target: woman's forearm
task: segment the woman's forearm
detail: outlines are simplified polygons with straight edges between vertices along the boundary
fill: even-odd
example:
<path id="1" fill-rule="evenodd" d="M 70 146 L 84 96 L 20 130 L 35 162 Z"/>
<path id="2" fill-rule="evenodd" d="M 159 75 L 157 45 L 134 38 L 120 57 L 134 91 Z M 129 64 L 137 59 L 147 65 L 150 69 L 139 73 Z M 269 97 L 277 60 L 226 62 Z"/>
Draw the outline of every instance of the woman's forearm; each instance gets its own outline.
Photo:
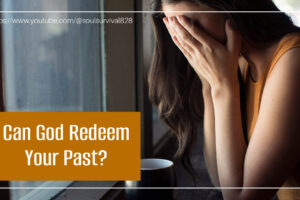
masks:
<path id="1" fill-rule="evenodd" d="M 216 90 L 212 89 L 212 92 L 215 115 L 215 127 L 216 147 L 216 151 L 218 167 L 218 171 L 219 179 L 221 187 L 243 187 L 244 161 L 246 150 L 246 145 L 243 134 L 241 116 L 240 105 L 239 90 L 238 86 L 229 87 L 225 86 L 221 89 Z M 223 193 L 224 199 L 239 199 L 240 194 L 241 190 L 228 191 L 230 190 L 224 190 Z"/>
<path id="2" fill-rule="evenodd" d="M 215 132 L 214 111 L 212 98 L 211 93 L 211 89 L 209 86 L 205 85 L 203 87 L 204 109 L 204 126 L 203 124 L 204 130 L 204 145 L 203 149 L 205 161 L 211 181 L 215 187 L 219 187 L 219 182 L 217 165 L 216 156 Z"/>

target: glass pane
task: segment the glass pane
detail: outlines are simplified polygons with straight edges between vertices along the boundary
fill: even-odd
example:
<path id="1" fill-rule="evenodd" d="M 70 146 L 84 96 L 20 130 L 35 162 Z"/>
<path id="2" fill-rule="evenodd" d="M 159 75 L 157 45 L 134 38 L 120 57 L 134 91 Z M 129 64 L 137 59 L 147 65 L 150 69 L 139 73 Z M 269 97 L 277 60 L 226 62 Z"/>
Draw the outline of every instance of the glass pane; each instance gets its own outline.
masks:
<path id="1" fill-rule="evenodd" d="M 101 61 L 101 39 L 100 24 L 80 24 L 65 21 L 67 20 L 100 18 L 99 13 L 90 13 L 86 14 L 82 13 L 3 13 L 3 18 L 11 21 L 3 25 L 4 81 L 5 103 L 6 111 L 101 111 L 101 69 L 100 65 Z M 92 0 L 88 1 L 80 0 L 39 0 L 41 1 L 29 0 L 25 1 L 21 0 L 2 0 L 1 5 L 3 10 L 14 10 L 18 11 L 27 10 L 98 10 L 100 7 L 100 0 Z M 50 199 L 58 190 L 12 190 L 12 200 L 39 199 Z M 31 187 L 40 186 L 47 187 L 52 186 L 64 187 L 70 184 L 70 181 L 61 182 L 47 181 L 12 181 L 9 185 L 19 187 Z M 60 23 L 52 23 L 56 20 L 60 20 Z M 44 20 L 48 20 L 46 24 Z"/>
<path id="2" fill-rule="evenodd" d="M 59 24 L 51 23 L 32 24 L 34 25 L 9 23 L 4 25 L 4 56 L 5 100 L 7 111 L 95 111 L 100 110 L 101 105 L 100 84 L 100 31 L 99 24 L 83 24 L 63 23 Z M 16 1 L 16 4 L 9 0 L 3 1 L 3 10 L 34 10 L 38 8 L 46 8 L 50 10 L 62 9 L 63 10 L 91 10 L 99 7 L 99 1 L 95 0 L 87 2 L 85 1 L 57 0 L 56 3 L 47 1 Z M 5 13 L 4 17 L 8 19 L 24 19 L 35 20 L 88 18 L 88 19 L 99 18 L 99 14 L 90 14 L 50 13 L 42 14 L 38 13 L 34 14 L 17 14 Z"/>

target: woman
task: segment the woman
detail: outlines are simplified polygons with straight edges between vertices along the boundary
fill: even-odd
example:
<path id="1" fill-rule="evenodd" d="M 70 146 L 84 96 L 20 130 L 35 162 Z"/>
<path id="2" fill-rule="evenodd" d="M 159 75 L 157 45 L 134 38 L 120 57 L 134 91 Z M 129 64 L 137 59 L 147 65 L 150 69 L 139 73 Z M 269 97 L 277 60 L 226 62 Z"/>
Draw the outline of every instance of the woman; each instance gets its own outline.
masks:
<path id="1" fill-rule="evenodd" d="M 149 74 L 149 81 L 150 97 L 154 105 L 158 107 L 160 116 L 175 133 L 179 142 L 177 155 L 182 158 L 187 168 L 192 171 L 189 157 L 197 134 L 197 126 L 201 118 L 201 107 L 202 95 L 204 99 L 204 150 L 205 160 L 212 183 L 216 186 L 225 187 L 238 187 L 234 190 L 221 189 L 225 200 L 270 199 L 276 192 L 276 188 L 271 190 L 248 189 L 244 187 L 300 187 L 300 181 L 300 124 L 298 120 L 300 116 L 300 56 L 300 35 L 299 30 L 284 13 L 232 13 L 228 12 L 218 13 L 214 12 L 210 13 L 184 12 L 188 11 L 279 11 L 271 0 L 155 0 L 153 4 L 154 10 L 163 12 L 152 15 L 157 43 L 154 58 Z M 280 189 L 277 193 L 278 199 L 300 199 L 300 191 Z"/>

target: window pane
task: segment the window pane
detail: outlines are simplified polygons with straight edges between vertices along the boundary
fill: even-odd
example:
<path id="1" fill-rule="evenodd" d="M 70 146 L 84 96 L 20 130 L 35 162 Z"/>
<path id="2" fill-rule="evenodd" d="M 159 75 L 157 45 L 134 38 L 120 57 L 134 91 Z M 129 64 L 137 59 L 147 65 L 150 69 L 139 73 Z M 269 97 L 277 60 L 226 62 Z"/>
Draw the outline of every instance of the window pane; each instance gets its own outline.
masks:
<path id="1" fill-rule="evenodd" d="M 16 24 L 10 23 L 4 25 L 4 61 L 5 95 L 6 111 L 95 111 L 100 110 L 101 105 L 100 84 L 100 35 L 99 24 L 82 24 L 82 25 L 67 23 L 57 24 L 47 23 L 30 25 L 28 24 Z M 38 8 L 46 8 L 50 10 L 62 9 L 63 10 L 92 10 L 99 7 L 99 0 L 85 1 L 56 0 L 56 3 L 47 1 L 16 1 L 16 4 L 9 0 L 3 1 L 3 10 L 34 10 Z M 93 19 L 95 17 L 99 18 L 98 14 L 74 14 L 66 13 L 26 14 L 15 14 L 5 13 L 4 18 L 23 19 L 74 19 L 77 17 Z"/>
<path id="2" fill-rule="evenodd" d="M 100 24 L 52 23 L 29 24 L 23 23 L 10 23 L 3 24 L 4 91 L 5 97 L 5 105 L 6 111 L 101 111 L 101 100 L 102 96 L 101 87 L 101 39 Z M 25 10 L 96 10 L 100 9 L 100 0 L 95 0 L 86 1 L 82 0 L 54 0 L 50 1 L 46 0 L 29 0 L 25 1 L 21 0 L 3 0 L 1 5 L 3 10 L 14 10 L 18 11 Z M 3 13 L 3 18 L 17 20 L 21 19 L 38 20 L 73 19 L 80 18 L 89 19 L 100 18 L 99 13 L 91 13 L 87 14 L 81 13 Z M 48 199 L 56 194 L 59 190 L 12 190 L 12 200 L 39 199 Z M 51 181 L 12 181 L 9 185 L 20 187 L 34 187 L 38 186 L 47 187 L 51 186 L 64 187 L 70 184 L 70 181 L 59 182 Z"/>
<path id="3" fill-rule="evenodd" d="M 62 190 L 57 187 L 66 187 L 72 183 L 72 181 L 22 181 L 12 181 L 10 185 L 10 186 L 15 187 L 41 187 L 45 188 L 50 187 L 55 187 L 58 189 L 52 189 L 46 190 L 48 189 L 28 190 L 24 190 L 20 189 L 16 190 L 11 190 L 11 200 L 46 200 L 50 199 L 61 191 Z"/>

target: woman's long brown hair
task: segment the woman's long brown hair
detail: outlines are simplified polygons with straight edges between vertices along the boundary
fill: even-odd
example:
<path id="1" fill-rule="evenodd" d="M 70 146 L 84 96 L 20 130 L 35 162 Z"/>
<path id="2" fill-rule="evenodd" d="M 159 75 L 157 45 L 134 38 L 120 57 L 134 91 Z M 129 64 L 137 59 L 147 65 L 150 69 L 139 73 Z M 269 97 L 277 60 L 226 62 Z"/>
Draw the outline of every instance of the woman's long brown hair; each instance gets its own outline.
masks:
<path id="1" fill-rule="evenodd" d="M 173 42 L 167 31 L 162 19 L 165 15 L 162 13 L 156 13 L 152 15 L 152 20 L 155 38 L 155 46 L 152 64 L 148 75 L 149 91 L 149 97 L 154 106 L 157 106 L 160 117 L 176 135 L 178 142 L 178 149 L 175 157 L 181 159 L 184 168 L 188 170 L 193 177 L 197 174 L 192 165 L 191 160 L 191 154 L 196 142 L 199 124 L 203 115 L 202 92 L 200 80 L 186 59 Z M 225 13 L 231 21 L 233 25 L 240 33 L 245 41 L 255 44 L 268 44 L 278 40 L 285 35 L 292 32 L 299 32 L 299 28 L 294 25 L 289 17 L 284 13 L 229 13 Z M 225 11 L 279 11 L 271 0 L 185 0 L 187 2 L 191 2 L 197 4 L 204 4 L 216 10 Z M 152 9 L 155 11 L 161 11 L 161 7 L 162 3 L 177 3 L 184 0 L 152 0 Z"/>

